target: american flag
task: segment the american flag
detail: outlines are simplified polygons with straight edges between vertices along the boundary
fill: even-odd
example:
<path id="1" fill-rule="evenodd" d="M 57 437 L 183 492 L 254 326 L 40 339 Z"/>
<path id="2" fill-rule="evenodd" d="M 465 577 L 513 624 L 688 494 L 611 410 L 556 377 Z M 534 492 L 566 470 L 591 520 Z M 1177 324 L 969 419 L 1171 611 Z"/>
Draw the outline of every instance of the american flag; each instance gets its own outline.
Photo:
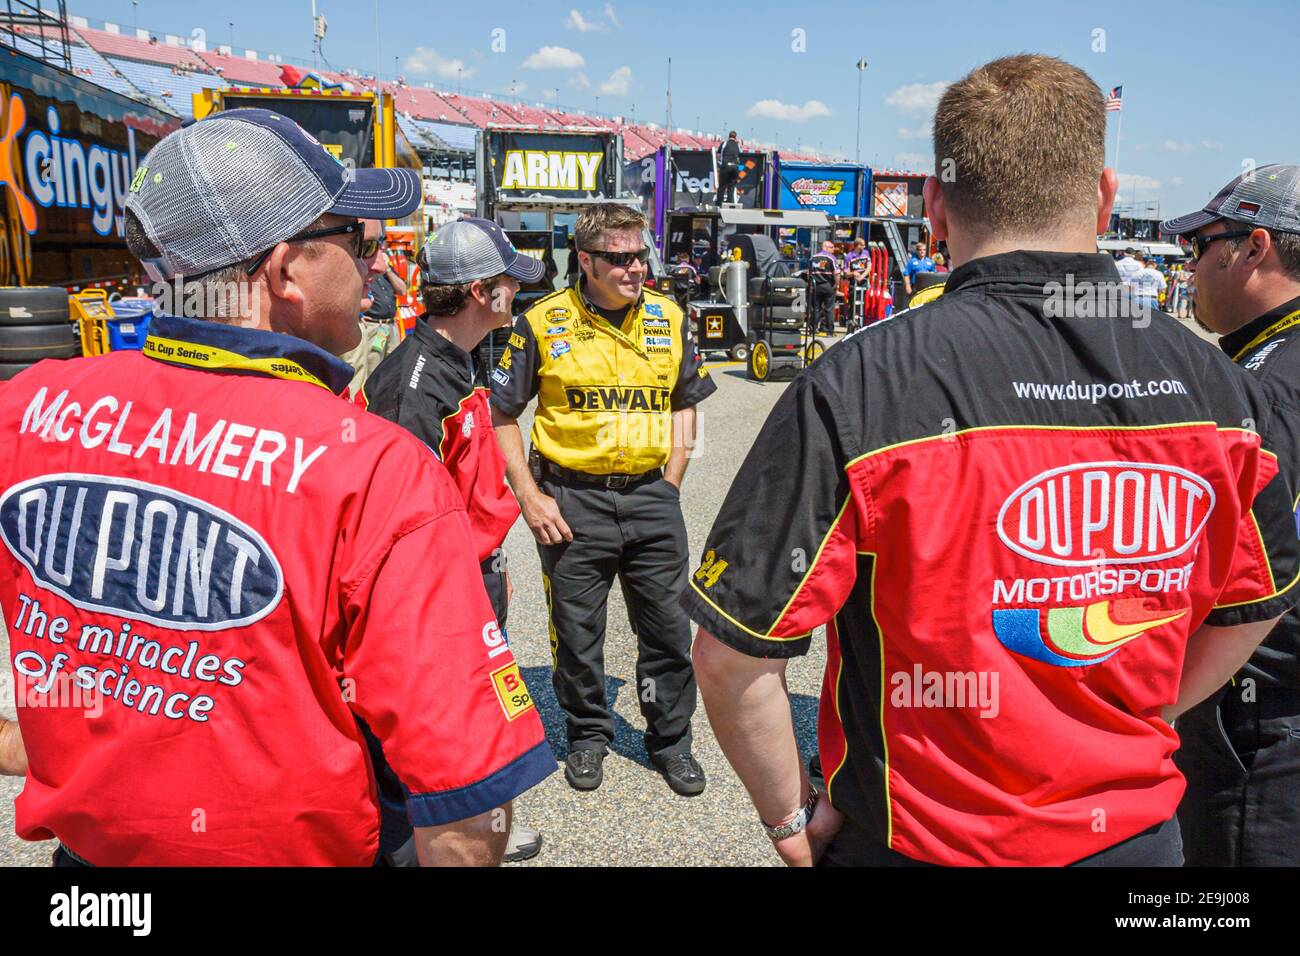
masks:
<path id="1" fill-rule="evenodd" d="M 1123 87 L 1121 85 L 1112 89 L 1105 102 L 1105 109 L 1109 112 L 1113 111 L 1117 112 L 1122 110 L 1122 93 Z"/>

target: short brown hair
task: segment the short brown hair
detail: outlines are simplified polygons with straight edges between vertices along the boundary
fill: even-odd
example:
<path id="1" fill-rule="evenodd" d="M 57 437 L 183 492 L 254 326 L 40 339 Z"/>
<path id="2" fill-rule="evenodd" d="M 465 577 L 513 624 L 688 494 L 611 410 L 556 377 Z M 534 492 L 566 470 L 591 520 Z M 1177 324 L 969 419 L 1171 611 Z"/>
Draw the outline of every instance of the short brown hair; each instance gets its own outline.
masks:
<path id="1" fill-rule="evenodd" d="M 421 297 L 428 315 L 445 317 L 456 315 L 466 307 L 469 299 L 472 282 L 455 284 L 433 284 L 421 282 Z M 472 281 L 480 281 L 485 292 L 489 294 L 506 279 L 503 273 L 486 279 Z"/>
<path id="2" fill-rule="evenodd" d="M 577 249 L 581 251 L 599 248 L 605 232 L 609 230 L 635 229 L 639 231 L 646 228 L 646 219 L 638 209 L 619 203 L 608 202 L 594 205 L 583 211 L 578 218 L 574 228 Z"/>
<path id="3" fill-rule="evenodd" d="M 947 89 L 937 108 L 933 125 L 935 167 L 945 204 L 964 223 L 1006 235 L 1042 232 L 1084 214 L 1095 215 L 1097 187 L 1105 161 L 1106 114 L 1102 91 L 1082 70 L 1059 59 L 1037 54 L 1023 54 L 1000 58 L 978 68 Z"/>

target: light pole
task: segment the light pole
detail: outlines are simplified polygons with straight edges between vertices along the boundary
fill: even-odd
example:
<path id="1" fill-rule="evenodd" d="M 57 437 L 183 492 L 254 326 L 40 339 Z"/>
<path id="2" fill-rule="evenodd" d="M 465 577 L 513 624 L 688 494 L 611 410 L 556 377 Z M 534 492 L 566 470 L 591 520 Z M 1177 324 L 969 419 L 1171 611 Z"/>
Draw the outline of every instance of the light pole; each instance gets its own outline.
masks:
<path id="1" fill-rule="evenodd" d="M 857 114 L 857 130 L 855 138 L 855 163 L 860 164 L 860 141 L 861 119 L 862 83 L 862 77 L 868 65 L 866 58 L 860 58 L 856 64 L 859 76 L 858 85 Z"/>

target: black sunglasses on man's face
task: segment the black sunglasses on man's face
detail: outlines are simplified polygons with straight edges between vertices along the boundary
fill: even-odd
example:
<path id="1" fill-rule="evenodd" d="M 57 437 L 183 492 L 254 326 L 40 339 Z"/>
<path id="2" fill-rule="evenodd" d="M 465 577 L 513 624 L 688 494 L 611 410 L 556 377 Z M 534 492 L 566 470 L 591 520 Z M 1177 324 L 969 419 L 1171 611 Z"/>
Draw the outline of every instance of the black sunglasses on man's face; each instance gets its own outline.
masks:
<path id="1" fill-rule="evenodd" d="M 643 247 L 638 250 L 627 252 L 620 252 L 591 249 L 580 250 L 589 254 L 603 259 L 612 265 L 618 267 L 627 267 L 634 261 L 638 262 L 643 265 L 647 264 L 650 256 L 650 251 L 648 247 Z"/>
<path id="2" fill-rule="evenodd" d="M 1209 245 L 1216 241 L 1230 239 L 1246 237 L 1252 234 L 1255 229 L 1246 229 L 1205 235 L 1193 234 L 1189 239 L 1193 261 L 1197 261 L 1208 249 Z"/>
<path id="3" fill-rule="evenodd" d="M 368 260 L 377 254 L 382 240 L 378 238 L 367 238 L 364 234 L 365 223 L 359 219 L 340 226 L 301 233 L 282 241 L 290 243 L 299 242 L 335 235 L 347 234 L 352 236 L 353 255 L 360 260 Z M 257 256 L 246 268 L 246 275 L 253 277 L 276 247 L 272 246 Z"/>

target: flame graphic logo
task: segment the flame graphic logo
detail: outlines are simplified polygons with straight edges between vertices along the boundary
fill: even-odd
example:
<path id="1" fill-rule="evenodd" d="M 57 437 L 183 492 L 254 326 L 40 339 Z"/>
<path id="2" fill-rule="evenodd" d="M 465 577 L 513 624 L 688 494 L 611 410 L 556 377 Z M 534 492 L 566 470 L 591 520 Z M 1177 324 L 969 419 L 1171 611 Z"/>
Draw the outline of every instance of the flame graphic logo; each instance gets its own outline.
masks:
<path id="1" fill-rule="evenodd" d="M 0 183 L 9 187 L 23 226 L 29 234 L 35 234 L 37 227 L 37 216 L 36 209 L 30 198 L 22 191 L 14 160 L 18 156 L 17 137 L 24 127 L 26 119 L 25 105 L 19 94 L 11 94 L 6 112 L 5 131 L 0 141 Z"/>

